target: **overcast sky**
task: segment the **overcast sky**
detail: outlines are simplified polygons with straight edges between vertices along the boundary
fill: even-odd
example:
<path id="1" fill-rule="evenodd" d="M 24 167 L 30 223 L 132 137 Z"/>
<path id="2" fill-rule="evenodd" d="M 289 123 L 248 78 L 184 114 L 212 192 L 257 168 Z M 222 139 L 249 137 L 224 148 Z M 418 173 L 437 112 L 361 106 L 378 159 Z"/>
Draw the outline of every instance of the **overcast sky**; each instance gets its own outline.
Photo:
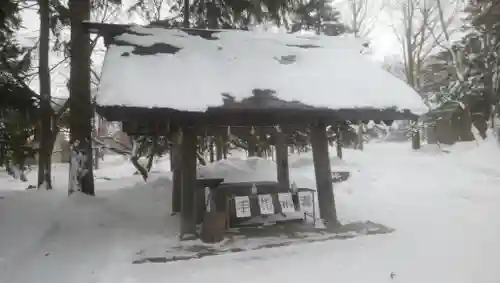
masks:
<path id="1" fill-rule="evenodd" d="M 365 25 L 363 24 L 361 33 L 368 37 L 371 43 L 372 48 L 374 52 L 374 55 L 377 59 L 382 60 L 384 56 L 396 54 L 399 52 L 399 45 L 397 39 L 391 26 L 390 17 L 391 19 L 391 11 L 385 7 L 388 0 L 367 0 L 368 4 L 366 16 Z M 350 25 L 352 18 L 352 13 L 348 3 L 352 0 L 334 0 L 334 4 L 341 12 L 343 22 Z"/>

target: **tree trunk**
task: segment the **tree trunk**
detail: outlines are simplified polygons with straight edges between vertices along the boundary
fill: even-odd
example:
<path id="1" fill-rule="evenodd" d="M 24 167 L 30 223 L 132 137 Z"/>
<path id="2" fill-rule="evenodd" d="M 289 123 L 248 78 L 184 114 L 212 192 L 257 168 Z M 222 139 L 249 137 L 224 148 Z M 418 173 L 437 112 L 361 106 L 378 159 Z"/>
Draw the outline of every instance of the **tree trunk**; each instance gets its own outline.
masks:
<path id="1" fill-rule="evenodd" d="M 70 142 L 72 146 L 73 155 L 70 172 L 74 172 L 79 175 L 70 180 L 70 192 L 78 190 L 86 194 L 91 195 L 95 194 L 94 186 L 91 138 L 93 111 L 91 103 L 90 78 L 90 60 L 91 50 L 89 34 L 83 29 L 82 22 L 90 19 L 90 0 L 70 0 L 69 2 L 71 25 L 71 31 L 70 54 L 71 61 L 70 76 L 70 131 L 71 137 Z M 79 153 L 80 161 L 73 160 Z M 78 168 L 71 168 L 77 165 Z"/>
<path id="2" fill-rule="evenodd" d="M 48 190 L 52 189 L 51 178 L 51 159 L 52 151 L 50 150 L 51 130 L 52 119 L 51 118 L 51 97 L 50 74 L 49 63 L 50 23 L 49 0 L 39 0 L 40 27 L 39 60 L 39 75 L 40 93 L 41 99 L 40 103 L 41 117 L 41 134 L 40 145 L 38 155 L 38 188 L 43 187 Z"/>
<path id="3" fill-rule="evenodd" d="M 466 102 L 464 112 L 463 119 L 460 120 L 459 136 L 461 141 L 472 141 L 475 139 L 473 134 L 472 131 L 472 119 L 470 109 L 470 107 Z"/>
<path id="4" fill-rule="evenodd" d="M 356 149 L 363 151 L 364 147 L 364 142 L 363 138 L 364 134 L 364 125 L 362 121 L 358 124 L 358 128 L 356 140 Z"/>
<path id="5" fill-rule="evenodd" d="M 158 142 L 158 138 L 156 137 L 154 137 L 152 141 L 152 143 L 153 143 L 148 156 L 148 161 L 146 167 L 147 172 L 150 172 L 152 168 L 155 154 L 156 154 L 157 150 Z"/>
<path id="6" fill-rule="evenodd" d="M 134 166 L 138 171 L 141 175 L 144 181 L 146 182 L 148 178 L 148 172 L 139 162 L 139 158 L 138 156 L 133 154 L 131 157 L 131 161 Z"/>
<path id="7" fill-rule="evenodd" d="M 223 159 L 223 151 L 224 149 L 223 140 L 220 134 L 219 135 L 215 137 L 216 156 L 216 160 L 219 161 Z"/>
<path id="8" fill-rule="evenodd" d="M 415 129 L 417 130 L 413 133 L 412 140 L 412 149 L 417 150 L 421 148 L 421 140 L 420 131 L 419 129 Z"/>
<path id="9" fill-rule="evenodd" d="M 223 158 L 226 159 L 227 159 L 228 152 L 229 150 L 228 143 L 229 137 L 226 130 L 221 138 L 222 140 L 222 148 Z"/>
<path id="10" fill-rule="evenodd" d="M 257 156 L 258 154 L 258 147 L 257 145 L 258 141 L 256 136 L 253 133 L 249 135 L 248 140 L 248 156 L 250 157 Z"/>
<path id="11" fill-rule="evenodd" d="M 142 153 L 144 149 L 147 145 L 146 141 L 138 145 L 137 141 L 133 140 L 132 143 L 133 143 L 133 147 L 130 161 L 137 170 L 138 171 L 134 174 L 140 173 L 144 181 L 147 181 L 148 177 L 148 173 L 149 171 L 139 163 L 140 155 L 141 151 Z"/>
<path id="12" fill-rule="evenodd" d="M 207 14 L 208 26 L 209 29 L 217 29 L 219 26 L 219 21 L 218 23 L 219 17 L 219 8 L 215 0 L 211 0 L 211 1 L 206 3 Z"/>
<path id="13" fill-rule="evenodd" d="M 316 34 L 319 35 L 321 34 L 322 26 L 322 20 L 321 16 L 323 13 L 325 6 L 325 0 L 316 0 L 316 13 L 317 17 L 316 19 L 315 26 Z"/>
<path id="14" fill-rule="evenodd" d="M 183 11 L 184 15 L 183 16 L 183 27 L 185 28 L 189 28 L 190 9 L 190 0 L 184 0 L 184 4 Z"/>
<path id="15" fill-rule="evenodd" d="M 214 141 L 215 138 L 212 136 L 210 136 L 209 139 L 209 155 L 210 163 L 213 163 L 215 161 L 215 157 L 214 146 L 215 146 Z"/>
<path id="16" fill-rule="evenodd" d="M 340 127 L 341 126 L 336 126 L 335 130 L 336 134 L 336 148 L 337 158 L 338 156 L 340 160 L 341 159 L 343 158 L 342 145 L 342 131 Z"/>

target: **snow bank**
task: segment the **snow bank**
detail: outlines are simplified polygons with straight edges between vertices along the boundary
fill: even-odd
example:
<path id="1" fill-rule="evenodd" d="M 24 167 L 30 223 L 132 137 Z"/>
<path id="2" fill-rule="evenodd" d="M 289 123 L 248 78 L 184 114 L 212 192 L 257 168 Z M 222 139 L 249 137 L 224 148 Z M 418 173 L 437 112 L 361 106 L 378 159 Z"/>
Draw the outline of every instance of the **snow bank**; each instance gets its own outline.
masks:
<path id="1" fill-rule="evenodd" d="M 55 190 L 51 192 L 38 191 L 10 193 L 0 200 L 0 282 L 68 282 L 82 283 L 87 282 L 101 282 L 98 277 L 100 272 L 106 272 L 111 266 L 131 262 L 132 255 L 137 252 L 153 239 L 157 241 L 176 236 L 179 225 L 177 217 L 170 216 L 171 210 L 170 205 L 171 183 L 169 178 L 159 177 L 153 181 L 143 184 L 131 184 L 129 188 L 123 187 L 117 190 L 101 190 L 105 183 L 98 184 L 98 196 L 88 196 L 77 192 L 68 197 L 66 193 Z"/>
<path id="2" fill-rule="evenodd" d="M 162 174 L 152 174 L 149 182 L 118 187 L 115 183 L 123 183 L 121 179 L 97 183 L 97 197 L 89 197 L 78 194 L 68 198 L 65 189 L 59 193 L 60 179 L 56 178 L 54 192 L 0 190 L 0 241 L 0 282 L 13 283 L 40 282 L 69 282 L 76 283 L 99 282 L 160 282 L 166 278 L 172 282 L 196 283 L 214 279 L 221 283 L 232 282 L 237 278 L 241 282 L 272 282 L 282 280 L 293 283 L 313 280 L 343 282 L 452 282 L 456 283 L 485 282 L 497 282 L 500 277 L 497 260 L 500 252 L 500 222 L 494 219 L 500 212 L 500 178 L 498 162 L 500 151 L 495 140 L 459 144 L 448 148 L 449 154 L 413 151 L 409 143 L 387 143 L 367 144 L 364 152 L 345 149 L 345 161 L 332 163 L 332 170 L 344 166 L 352 170 L 353 176 L 347 181 L 335 186 L 337 210 L 342 222 L 371 220 L 396 229 L 391 235 L 360 237 L 349 240 L 337 240 L 209 257 L 199 260 L 173 262 L 168 264 L 130 264 L 137 256 L 164 255 L 178 245 L 176 235 L 179 225 L 175 216 L 170 217 L 170 179 Z M 200 169 L 200 173 L 213 172 L 218 165 L 221 175 L 233 172 L 248 172 L 271 179 L 275 175 L 253 172 L 274 169 L 273 161 L 257 160 L 250 161 L 228 160 Z M 307 154 L 290 158 L 298 161 L 292 171 L 297 170 L 306 177 L 313 176 Z M 54 167 L 54 174 L 67 181 L 67 167 Z M 2 189 L 10 184 L 0 178 Z M 125 171 L 122 179 L 128 178 L 130 172 Z"/>
<path id="3" fill-rule="evenodd" d="M 37 244 L 43 239 L 44 235 L 49 234 L 53 226 L 54 219 L 58 214 L 61 205 L 67 197 L 67 195 L 54 192 L 40 191 L 24 191 L 20 192 L 5 192 L 0 194 L 0 268 L 2 265 L 2 260 L 20 257 L 25 253 L 31 249 L 36 248 Z M 3 187 L 7 184 L 2 183 Z"/>
<path id="4" fill-rule="evenodd" d="M 268 33 L 230 30 L 217 33 L 217 40 L 208 40 L 174 29 L 132 27 L 129 32 L 115 37 L 118 45 L 110 45 L 105 58 L 96 103 L 102 106 L 161 107 L 189 111 L 204 111 L 209 107 L 222 105 L 222 93 L 230 93 L 238 101 L 252 96 L 252 89 L 270 89 L 276 91 L 275 96 L 286 101 L 298 101 L 314 107 L 324 107 L 332 109 L 357 108 L 372 108 L 383 109 L 392 107 L 402 110 L 406 109 L 416 114 L 424 114 L 427 109 L 416 92 L 402 81 L 382 69 L 374 62 L 360 54 L 362 47 L 357 40 L 350 37 L 335 37 Z M 153 51 L 152 47 L 167 44 L 180 49 L 172 54 Z M 139 49 L 148 50 L 148 55 L 137 54 Z M 197 83 L 183 83 L 191 80 Z"/>

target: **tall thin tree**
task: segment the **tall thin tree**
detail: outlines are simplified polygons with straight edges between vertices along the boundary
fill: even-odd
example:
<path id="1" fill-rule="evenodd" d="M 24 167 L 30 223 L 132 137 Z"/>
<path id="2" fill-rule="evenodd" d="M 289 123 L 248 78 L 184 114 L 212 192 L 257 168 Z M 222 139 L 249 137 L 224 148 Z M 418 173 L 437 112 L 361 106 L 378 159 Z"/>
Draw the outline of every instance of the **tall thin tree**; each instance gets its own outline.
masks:
<path id="1" fill-rule="evenodd" d="M 39 64 L 38 71 L 39 75 L 40 97 L 41 120 L 40 127 L 41 132 L 39 145 L 38 160 L 38 188 L 52 189 L 51 178 L 51 163 L 52 147 L 50 143 L 51 137 L 51 127 L 52 121 L 51 112 L 51 83 L 49 62 L 50 50 L 50 5 L 49 0 L 39 0 L 40 33 L 39 52 Z"/>
<path id="2" fill-rule="evenodd" d="M 70 75 L 70 133 L 71 155 L 70 174 L 69 193 L 76 191 L 80 191 L 86 194 L 95 195 L 93 172 L 91 139 L 93 111 L 91 102 L 90 73 L 91 59 L 90 61 L 91 46 L 89 34 L 83 29 L 82 22 L 89 20 L 90 16 L 91 5 L 90 0 L 70 0 L 69 5 L 70 9 L 71 29 L 70 56 L 71 60 Z"/>

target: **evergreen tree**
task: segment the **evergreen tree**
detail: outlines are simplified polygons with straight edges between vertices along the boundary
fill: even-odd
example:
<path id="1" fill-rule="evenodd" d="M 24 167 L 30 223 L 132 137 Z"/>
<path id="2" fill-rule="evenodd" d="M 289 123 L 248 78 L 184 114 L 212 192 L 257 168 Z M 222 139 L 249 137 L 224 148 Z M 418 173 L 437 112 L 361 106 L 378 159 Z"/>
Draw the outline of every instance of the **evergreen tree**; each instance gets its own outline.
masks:
<path id="1" fill-rule="evenodd" d="M 8 172 L 15 177 L 26 181 L 23 173 L 24 161 L 28 155 L 32 154 L 25 146 L 28 140 L 32 136 L 33 130 L 33 122 L 36 118 L 37 111 L 35 106 L 36 94 L 31 91 L 24 81 L 26 72 L 30 64 L 30 54 L 18 45 L 14 38 L 14 33 L 19 29 L 21 24 L 20 11 L 22 3 L 18 1 L 9 0 L 0 2 L 0 165 L 6 166 Z"/>
<path id="2" fill-rule="evenodd" d="M 324 34 L 330 36 L 336 36 L 344 33 L 348 31 L 347 26 L 340 21 L 340 12 L 334 8 L 331 4 L 325 0 L 312 0 L 305 3 L 302 3 L 297 6 L 293 13 L 293 22 L 291 28 L 292 33 L 302 30 L 312 30 L 319 34 Z"/>

